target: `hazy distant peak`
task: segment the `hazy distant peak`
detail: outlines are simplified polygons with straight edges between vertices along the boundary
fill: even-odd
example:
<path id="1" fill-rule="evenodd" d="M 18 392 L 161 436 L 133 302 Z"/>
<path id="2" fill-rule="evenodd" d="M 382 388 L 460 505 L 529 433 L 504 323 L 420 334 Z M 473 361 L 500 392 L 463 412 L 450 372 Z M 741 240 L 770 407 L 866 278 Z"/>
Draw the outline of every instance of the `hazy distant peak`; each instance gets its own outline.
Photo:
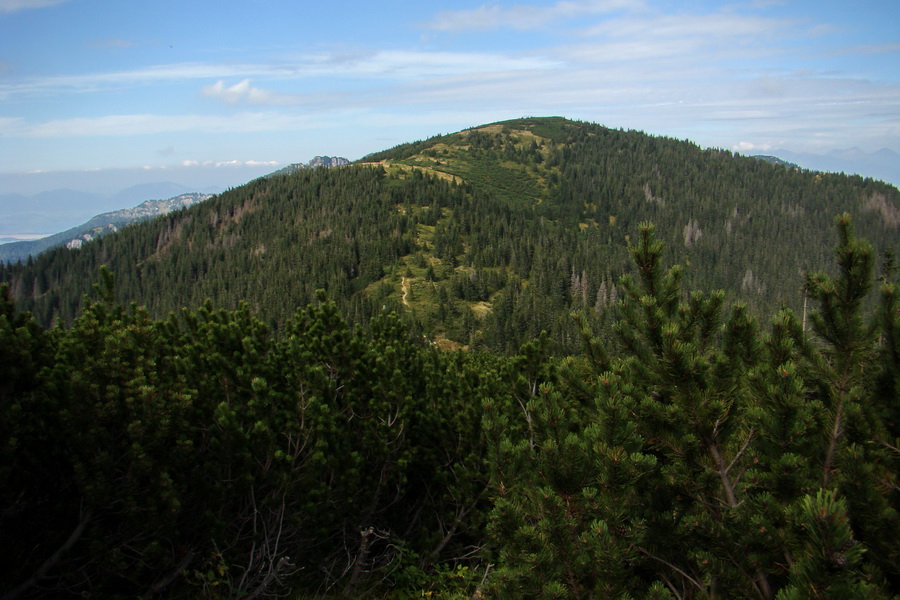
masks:
<path id="1" fill-rule="evenodd" d="M 134 185 L 118 192 L 111 197 L 120 206 L 125 206 L 150 199 L 169 199 L 175 196 L 196 191 L 182 185 L 171 182 L 159 182 L 157 183 L 147 183 Z"/>
<path id="2" fill-rule="evenodd" d="M 190 192 L 159 200 L 147 200 L 131 208 L 120 209 L 99 214 L 82 224 L 62 232 L 32 241 L 18 241 L 0 245 L 0 261 L 13 262 L 26 259 L 30 256 L 36 256 L 42 252 L 63 245 L 72 250 L 80 249 L 84 244 L 95 239 L 117 231 L 123 226 L 166 214 L 172 211 L 189 207 L 210 198 L 210 194 Z"/>
<path id="3" fill-rule="evenodd" d="M 900 187 L 900 154 L 888 148 L 882 148 L 874 152 L 867 152 L 857 147 L 843 149 L 837 149 L 821 154 L 793 152 L 788 150 L 772 150 L 771 154 L 787 162 L 796 164 L 802 168 L 817 171 L 853 174 L 884 181 Z"/>
<path id="4" fill-rule="evenodd" d="M 897 153 L 887 148 L 882 148 L 872 153 L 873 155 L 887 159 L 896 160 L 900 160 L 900 154 Z"/>

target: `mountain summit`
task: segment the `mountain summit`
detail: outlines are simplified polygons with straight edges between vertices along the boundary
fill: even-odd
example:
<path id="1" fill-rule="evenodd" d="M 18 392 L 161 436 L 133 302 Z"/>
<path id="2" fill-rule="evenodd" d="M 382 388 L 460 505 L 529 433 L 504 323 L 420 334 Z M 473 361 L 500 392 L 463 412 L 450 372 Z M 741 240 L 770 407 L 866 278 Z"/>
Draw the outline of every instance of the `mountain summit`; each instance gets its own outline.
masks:
<path id="1" fill-rule="evenodd" d="M 196 306 L 208 298 L 226 309 L 246 300 L 275 328 L 324 288 L 351 319 L 362 322 L 391 307 L 406 316 L 431 341 L 449 347 L 480 346 L 506 352 L 545 330 L 565 350 L 576 350 L 581 341 L 572 311 L 604 327 L 620 295 L 619 277 L 631 270 L 630 249 L 641 223 L 653 222 L 670 262 L 682 263 L 687 286 L 696 289 L 722 289 L 760 314 L 780 305 L 801 309 L 805 271 L 831 262 L 836 214 L 853 212 L 857 231 L 882 250 L 896 251 L 900 204 L 896 187 L 858 177 L 807 172 L 720 150 L 705 150 L 692 143 L 553 117 L 499 122 L 398 146 L 339 169 L 301 169 L 256 180 L 186 210 L 134 226 L 71 251 L 56 249 L 27 266 L 7 267 L 2 272 L 20 306 L 33 311 L 44 323 L 73 318 L 103 263 L 115 274 L 120 301 L 138 301 L 159 316 L 184 305 Z"/>
<path id="2" fill-rule="evenodd" d="M 307 163 L 292 163 L 266 176 L 269 177 L 287 175 L 302 169 L 317 168 L 329 168 L 348 165 L 351 162 L 347 159 L 342 157 L 316 156 Z"/>

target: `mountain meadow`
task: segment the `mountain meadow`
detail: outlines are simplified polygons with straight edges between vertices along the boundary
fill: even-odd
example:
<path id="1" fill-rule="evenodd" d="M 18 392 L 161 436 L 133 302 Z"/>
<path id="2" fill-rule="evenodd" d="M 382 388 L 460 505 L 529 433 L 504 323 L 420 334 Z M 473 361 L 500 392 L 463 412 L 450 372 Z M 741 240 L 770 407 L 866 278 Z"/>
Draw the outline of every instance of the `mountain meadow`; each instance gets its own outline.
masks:
<path id="1" fill-rule="evenodd" d="M 343 167 L 302 169 L 255 180 L 184 209 L 132 225 L 75 249 L 57 248 L 0 269 L 0 598 L 359 598 L 712 599 L 899 598 L 900 586 L 900 315 L 896 286 L 900 190 L 874 179 L 813 172 L 687 142 L 556 118 L 520 118 L 397 146 Z"/>

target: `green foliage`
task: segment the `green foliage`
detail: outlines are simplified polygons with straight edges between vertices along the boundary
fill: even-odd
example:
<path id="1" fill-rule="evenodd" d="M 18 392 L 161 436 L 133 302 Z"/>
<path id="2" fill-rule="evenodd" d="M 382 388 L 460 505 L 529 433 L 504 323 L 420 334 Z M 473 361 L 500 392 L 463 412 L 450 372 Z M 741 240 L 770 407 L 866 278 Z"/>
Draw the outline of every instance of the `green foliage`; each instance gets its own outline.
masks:
<path id="1" fill-rule="evenodd" d="M 639 587 L 631 571 L 644 560 L 639 550 L 647 529 L 644 515 L 651 512 L 647 503 L 656 491 L 647 485 L 657 467 L 657 459 L 643 452 L 643 441 L 628 418 L 634 403 L 627 387 L 618 386 L 609 373 L 603 376 L 603 394 L 588 413 L 565 401 L 557 389 L 547 386 L 526 405 L 527 439 L 515 442 L 505 437 L 496 448 L 494 460 L 497 494 L 490 532 L 499 549 L 500 569 L 492 580 L 492 589 L 502 597 L 590 597 L 597 594 L 616 598 Z"/>
<path id="2" fill-rule="evenodd" d="M 891 287 L 885 286 L 881 336 L 864 309 L 864 298 L 871 285 L 871 248 L 853 237 L 848 216 L 839 218 L 838 275 L 812 275 L 808 289 L 820 308 L 810 318 L 817 337 L 809 340 L 791 311 L 783 311 L 773 321 L 771 333 L 762 338 L 741 304 L 724 313 L 722 294 L 683 293 L 681 268 L 662 269 L 662 247 L 650 225 L 642 226 L 633 254 L 637 275 L 624 277 L 613 344 L 587 337 L 586 361 L 567 360 L 559 377 L 562 386 L 540 385 L 524 411 L 524 424 L 500 418 L 492 422 L 490 441 L 496 499 L 489 529 L 497 548 L 498 570 L 491 584 L 499 597 L 566 598 L 656 596 L 665 590 L 680 598 L 888 597 L 897 590 L 897 494 L 891 469 L 896 467 L 896 451 L 882 417 L 895 405 L 896 396 L 882 396 L 873 383 L 896 371 L 890 341 L 894 317 L 885 322 L 885 310 L 893 311 Z"/>
<path id="3" fill-rule="evenodd" d="M 797 507 L 794 522 L 804 540 L 804 550 L 792 567 L 790 584 L 779 592 L 777 598 L 781 600 L 812 598 L 872 599 L 888 597 L 859 570 L 863 562 L 864 548 L 854 539 L 849 523 L 846 502 L 838 497 L 835 491 L 819 490 L 815 496 L 805 496 Z"/>
<path id="4" fill-rule="evenodd" d="M 99 301 L 90 303 L 69 330 L 54 330 L 52 361 L 35 376 L 33 368 L 16 370 L 3 399 L 4 452 L 2 533 L 5 541 L 2 587 L 32 594 L 39 590 L 118 596 L 257 597 L 291 585 L 352 595 L 384 585 L 412 555 L 421 570 L 468 553 L 484 521 L 486 477 L 480 426 L 482 398 L 503 396 L 496 374 L 476 365 L 474 356 L 442 354 L 410 342 L 399 318 L 389 314 L 374 319 L 366 330 L 349 326 L 332 302 L 324 299 L 299 311 L 282 337 L 276 338 L 245 304 L 232 312 L 210 305 L 156 322 L 137 306 L 125 310 L 110 302 L 110 283 L 105 274 Z M 28 315 L 15 315 L 8 301 L 0 323 L 18 323 L 3 333 L 24 340 Z M 36 340 L 34 360 L 48 347 Z"/>

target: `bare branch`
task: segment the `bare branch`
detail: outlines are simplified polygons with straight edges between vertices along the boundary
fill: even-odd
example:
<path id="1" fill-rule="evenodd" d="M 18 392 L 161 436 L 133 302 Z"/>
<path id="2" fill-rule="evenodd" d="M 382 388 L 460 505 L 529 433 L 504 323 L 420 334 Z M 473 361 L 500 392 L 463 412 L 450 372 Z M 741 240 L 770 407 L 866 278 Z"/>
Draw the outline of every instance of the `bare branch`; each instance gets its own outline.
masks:
<path id="1" fill-rule="evenodd" d="M 655 556 L 643 549 L 639 549 L 639 552 L 667 566 L 679 574 L 699 590 L 704 593 L 709 593 L 708 589 L 681 569 L 665 560 Z"/>
<path id="2" fill-rule="evenodd" d="M 735 465 L 745 453 L 754 437 L 755 432 L 753 428 L 751 428 L 746 440 L 742 447 L 728 466 L 725 470 L 725 473 L 728 474 Z"/>
<path id="3" fill-rule="evenodd" d="M 165 576 L 153 584 L 148 590 L 146 595 L 150 597 L 157 595 L 166 587 L 178 578 L 196 556 L 195 552 L 191 550 L 187 552 L 179 563 Z"/>
<path id="4" fill-rule="evenodd" d="M 0 600 L 15 600 L 47 576 L 47 573 L 59 563 L 65 553 L 75 545 L 83 533 L 86 527 L 93 517 L 92 511 L 89 509 L 82 512 L 79 522 L 68 538 L 37 570 L 30 578 L 0 598 Z"/>

